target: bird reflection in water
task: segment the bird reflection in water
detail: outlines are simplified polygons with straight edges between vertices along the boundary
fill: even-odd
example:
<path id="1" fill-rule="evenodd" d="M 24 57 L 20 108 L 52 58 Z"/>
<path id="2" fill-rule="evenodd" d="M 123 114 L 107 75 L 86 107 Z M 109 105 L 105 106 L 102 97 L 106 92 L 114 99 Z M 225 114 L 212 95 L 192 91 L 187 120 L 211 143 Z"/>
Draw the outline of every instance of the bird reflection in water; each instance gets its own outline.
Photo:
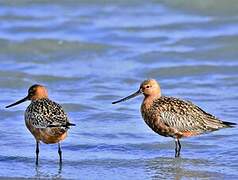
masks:
<path id="1" fill-rule="evenodd" d="M 54 171 L 49 172 L 49 168 L 47 167 L 37 165 L 39 166 L 35 166 L 35 177 L 33 178 L 39 179 L 43 178 L 43 179 L 47 178 L 48 180 L 48 178 L 53 179 L 63 179 L 62 174 L 62 169 L 63 167 L 62 166 L 64 165 L 60 164 L 59 165 L 57 169 L 54 169 L 57 171 L 53 172 Z"/>
<path id="2" fill-rule="evenodd" d="M 199 169 L 196 167 L 205 167 L 212 166 L 212 163 L 207 160 L 201 159 L 187 159 L 181 158 L 177 159 L 171 158 L 163 158 L 159 157 L 157 158 L 149 159 L 146 163 L 146 173 L 149 175 L 151 179 L 173 179 L 178 180 L 186 178 L 196 179 L 198 178 L 213 179 L 217 177 L 221 177 L 222 175 L 218 173 L 212 172 L 212 169 L 203 169 L 199 168 Z"/>

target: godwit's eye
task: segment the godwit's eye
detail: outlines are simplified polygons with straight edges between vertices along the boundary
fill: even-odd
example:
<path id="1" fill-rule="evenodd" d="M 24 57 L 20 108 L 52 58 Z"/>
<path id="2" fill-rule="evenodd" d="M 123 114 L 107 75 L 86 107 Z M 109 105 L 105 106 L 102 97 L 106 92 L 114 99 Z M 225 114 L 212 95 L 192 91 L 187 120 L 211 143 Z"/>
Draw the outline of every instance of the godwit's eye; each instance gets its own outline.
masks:
<path id="1" fill-rule="evenodd" d="M 30 95 L 34 95 L 34 92 L 32 91 L 29 92 Z"/>
<path id="2" fill-rule="evenodd" d="M 34 95 L 34 94 L 36 90 L 35 88 L 31 89 L 30 88 L 29 93 L 30 95 Z"/>
<path id="3" fill-rule="evenodd" d="M 150 88 L 149 84 L 148 86 L 147 84 L 146 88 Z"/>

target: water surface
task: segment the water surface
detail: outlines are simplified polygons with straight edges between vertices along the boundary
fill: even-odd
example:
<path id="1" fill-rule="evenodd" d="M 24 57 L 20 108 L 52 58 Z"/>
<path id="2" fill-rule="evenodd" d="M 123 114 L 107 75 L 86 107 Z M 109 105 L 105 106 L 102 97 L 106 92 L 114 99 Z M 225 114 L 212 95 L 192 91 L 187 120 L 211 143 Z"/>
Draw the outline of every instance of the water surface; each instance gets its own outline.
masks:
<path id="1" fill-rule="evenodd" d="M 174 159 L 174 143 L 172 139 L 162 137 L 154 133 L 146 126 L 141 117 L 139 110 L 142 97 L 116 105 L 111 105 L 112 101 L 136 91 L 141 81 L 147 78 L 155 78 L 160 82 L 163 94 L 178 97 L 192 101 L 207 111 L 226 121 L 237 122 L 238 82 L 238 62 L 237 58 L 238 38 L 238 6 L 236 2 L 231 0 L 225 2 L 221 0 L 193 1 L 184 0 L 172 1 L 127 1 L 123 0 L 115 1 L 71 1 L 61 0 L 55 1 L 39 0 L 35 1 L 22 0 L 0 1 L 0 68 L 1 115 L 0 132 L 0 178 L 45 178 L 74 179 L 221 179 L 238 179 L 238 132 L 237 128 L 221 130 L 213 133 L 182 140 L 182 158 Z M 35 168 L 35 140 L 25 127 L 23 117 L 24 111 L 29 103 L 25 103 L 9 110 L 3 107 L 25 96 L 29 86 L 35 83 L 45 84 L 49 90 L 50 97 L 61 104 L 67 112 L 72 122 L 78 125 L 70 129 L 68 138 L 62 143 L 64 166 L 59 167 L 58 162 L 57 145 L 50 145 L 40 144 L 40 166 Z"/>

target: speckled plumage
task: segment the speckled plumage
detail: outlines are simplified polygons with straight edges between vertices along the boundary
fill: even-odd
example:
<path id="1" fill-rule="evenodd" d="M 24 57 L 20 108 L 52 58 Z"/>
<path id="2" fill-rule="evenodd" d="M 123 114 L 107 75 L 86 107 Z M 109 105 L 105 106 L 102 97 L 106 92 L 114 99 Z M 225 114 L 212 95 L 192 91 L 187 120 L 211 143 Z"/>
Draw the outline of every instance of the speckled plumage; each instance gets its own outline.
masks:
<path id="1" fill-rule="evenodd" d="M 62 128 L 67 129 L 67 124 L 68 126 L 69 121 L 66 114 L 61 106 L 53 101 L 47 98 L 43 98 L 45 99 L 33 100 L 31 103 L 27 108 L 25 112 L 25 121 L 27 121 L 31 123 L 35 128 L 45 128 L 54 126 L 57 127 L 57 126 Z"/>
<path id="2" fill-rule="evenodd" d="M 154 99 L 152 103 L 148 108 L 142 102 L 141 111 L 143 118 L 148 126 L 154 131 L 159 134 L 164 136 L 177 137 L 186 137 L 189 131 L 191 135 L 195 135 L 220 129 L 220 128 L 229 127 L 225 123 L 214 116 L 206 112 L 200 108 L 189 101 L 182 100 L 177 98 L 161 96 L 161 97 Z"/>

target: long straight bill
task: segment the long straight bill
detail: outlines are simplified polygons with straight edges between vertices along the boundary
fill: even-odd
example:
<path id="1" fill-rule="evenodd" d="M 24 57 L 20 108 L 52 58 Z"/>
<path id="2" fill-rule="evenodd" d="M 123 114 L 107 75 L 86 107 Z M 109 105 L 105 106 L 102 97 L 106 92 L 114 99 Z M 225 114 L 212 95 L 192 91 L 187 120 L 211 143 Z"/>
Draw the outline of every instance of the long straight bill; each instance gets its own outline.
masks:
<path id="1" fill-rule="evenodd" d="M 8 108 L 19 104 L 28 100 L 29 99 L 28 96 L 16 102 L 5 107 L 6 108 Z"/>
<path id="2" fill-rule="evenodd" d="M 114 104 L 128 100 L 137 96 L 141 94 L 142 93 L 141 90 L 138 90 L 138 91 L 128 96 L 117 101 L 112 102 L 112 104 Z"/>

